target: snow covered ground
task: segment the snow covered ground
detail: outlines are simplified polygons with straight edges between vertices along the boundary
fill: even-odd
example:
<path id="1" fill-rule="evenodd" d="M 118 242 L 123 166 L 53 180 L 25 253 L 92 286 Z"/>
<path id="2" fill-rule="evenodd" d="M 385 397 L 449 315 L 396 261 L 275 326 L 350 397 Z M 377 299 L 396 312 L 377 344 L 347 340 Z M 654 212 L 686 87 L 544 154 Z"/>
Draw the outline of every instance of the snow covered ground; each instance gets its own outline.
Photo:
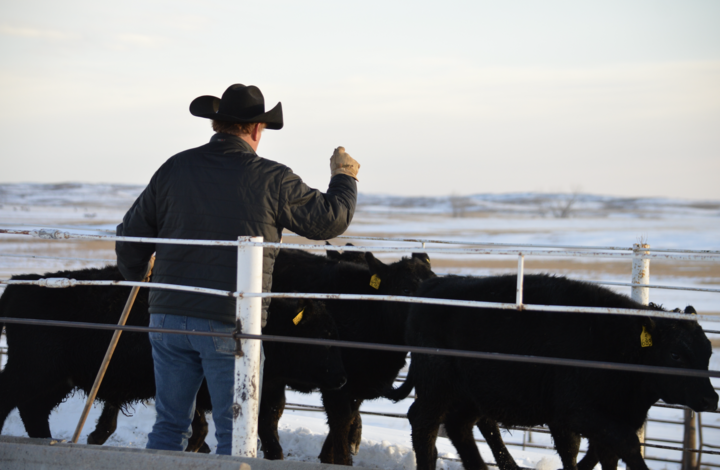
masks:
<path id="1" fill-rule="evenodd" d="M 642 240 L 657 248 L 708 250 L 720 251 L 720 201 L 693 201 L 658 199 L 634 199 L 587 195 L 510 194 L 506 195 L 481 195 L 459 198 L 413 198 L 362 194 L 349 236 L 377 236 L 489 243 L 627 247 Z M 0 228 L 55 228 L 73 231 L 112 230 L 143 187 L 138 186 L 90 184 L 0 184 Z M 0 280 L 19 273 L 43 272 L 103 265 L 103 261 L 87 261 L 17 257 L 27 255 L 115 261 L 110 242 L 49 241 L 14 235 L 0 235 Z M 363 441 L 354 465 L 382 469 L 414 468 L 408 420 L 374 415 L 363 415 Z M 287 410 L 281 421 L 280 438 L 288 460 L 316 461 L 327 430 L 323 413 Z M 630 282 L 630 262 L 601 259 L 527 258 L 525 272 L 554 272 L 577 278 L 621 282 Z M 651 262 L 651 283 L 720 289 L 720 262 L 669 262 L 660 260 Z M 435 272 L 481 275 L 515 272 L 517 258 L 499 256 L 431 255 Z M 520 466 L 549 470 L 561 467 L 553 450 L 528 447 L 532 445 L 552 447 L 551 439 L 546 434 L 506 431 L 503 436 L 506 442 L 527 445 L 509 447 Z M 106 445 L 143 447 L 154 419 L 153 402 L 135 405 L 132 416 L 121 416 L 117 430 Z M 652 289 L 651 300 L 673 308 L 693 304 L 700 313 L 720 314 L 720 294 Z M 51 430 L 55 438 L 70 439 L 84 403 L 79 393 L 66 401 L 51 415 Z M 365 403 L 361 410 L 380 413 L 405 413 L 410 403 L 409 399 L 394 405 L 385 399 Z M 649 422 L 648 437 L 681 440 L 682 431 L 679 425 Z M 441 458 L 438 469 L 462 468 L 448 439 L 437 440 Z M 719 429 L 705 428 L 704 442 L 720 447 L 720 414 L 705 413 L 702 421 Z M 26 436 L 16 410 L 5 423 L 2 434 Z M 318 394 L 305 395 L 290 392 L 287 403 L 321 405 Z M 682 411 L 663 408 L 652 408 L 651 419 L 679 420 Z M 677 452 L 649 448 L 647 456 L 680 460 Z M 100 410 L 93 408 L 80 441 L 92 430 Z M 648 460 L 651 469 L 680 468 L 677 464 Z M 703 462 L 720 466 L 720 456 L 704 455 Z M 350 242 L 378 247 L 381 242 L 338 240 L 335 244 Z M 479 445 L 484 459 L 495 461 L 486 446 Z M 716 353 L 709 368 L 720 371 L 720 358 Z M 420 251 L 420 243 L 407 243 L 408 252 Z M 720 330 L 720 322 L 705 323 L 705 329 Z M 211 417 L 208 444 L 215 447 Z M 720 335 L 709 335 L 718 349 Z M 398 254 L 385 254 L 381 258 L 397 258 Z M 299 240 L 287 237 L 284 242 L 292 243 Z M 616 290 L 627 293 L 627 287 Z"/>

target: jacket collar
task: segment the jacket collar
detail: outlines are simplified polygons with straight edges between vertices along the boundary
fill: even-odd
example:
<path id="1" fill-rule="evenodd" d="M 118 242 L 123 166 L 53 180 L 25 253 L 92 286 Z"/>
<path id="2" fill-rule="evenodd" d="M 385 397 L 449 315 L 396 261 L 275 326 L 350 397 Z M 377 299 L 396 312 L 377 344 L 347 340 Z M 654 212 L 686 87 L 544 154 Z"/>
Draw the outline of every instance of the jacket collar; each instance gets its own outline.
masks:
<path id="1" fill-rule="evenodd" d="M 249 153 L 256 154 L 255 150 L 253 150 L 249 143 L 237 136 L 231 134 L 221 133 L 216 133 L 210 138 L 210 143 L 222 146 L 225 149 L 231 151 L 239 151 L 245 153 Z"/>

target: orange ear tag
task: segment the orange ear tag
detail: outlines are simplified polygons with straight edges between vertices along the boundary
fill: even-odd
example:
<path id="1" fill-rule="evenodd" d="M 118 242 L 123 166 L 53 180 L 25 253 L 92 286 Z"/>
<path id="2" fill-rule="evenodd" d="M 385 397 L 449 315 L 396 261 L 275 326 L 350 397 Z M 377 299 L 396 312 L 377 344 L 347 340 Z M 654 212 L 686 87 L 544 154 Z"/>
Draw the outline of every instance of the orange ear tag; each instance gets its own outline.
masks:
<path id="1" fill-rule="evenodd" d="M 302 320 L 303 316 L 304 309 L 300 311 L 297 316 L 294 317 L 293 320 L 292 320 L 295 325 L 298 325 L 301 320 Z"/>
<path id="2" fill-rule="evenodd" d="M 369 285 L 373 288 L 377 290 L 379 288 L 381 281 L 381 280 L 375 273 L 371 278 Z"/>
<path id="3" fill-rule="evenodd" d="M 653 343 L 652 342 L 652 338 L 649 332 L 647 331 L 645 326 L 643 326 L 641 336 L 640 335 L 641 343 L 641 347 L 645 348 L 646 347 L 651 347 Z"/>

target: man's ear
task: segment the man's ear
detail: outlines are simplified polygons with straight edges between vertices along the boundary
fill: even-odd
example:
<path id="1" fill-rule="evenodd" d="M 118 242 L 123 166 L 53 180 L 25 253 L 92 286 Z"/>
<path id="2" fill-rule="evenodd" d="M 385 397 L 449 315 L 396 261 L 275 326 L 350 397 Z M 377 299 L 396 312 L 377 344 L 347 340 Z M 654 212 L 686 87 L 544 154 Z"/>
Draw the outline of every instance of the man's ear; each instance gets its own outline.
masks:
<path id="1" fill-rule="evenodd" d="M 263 128 L 261 123 L 255 123 L 251 132 L 251 136 L 252 140 L 257 142 L 259 139 Z"/>

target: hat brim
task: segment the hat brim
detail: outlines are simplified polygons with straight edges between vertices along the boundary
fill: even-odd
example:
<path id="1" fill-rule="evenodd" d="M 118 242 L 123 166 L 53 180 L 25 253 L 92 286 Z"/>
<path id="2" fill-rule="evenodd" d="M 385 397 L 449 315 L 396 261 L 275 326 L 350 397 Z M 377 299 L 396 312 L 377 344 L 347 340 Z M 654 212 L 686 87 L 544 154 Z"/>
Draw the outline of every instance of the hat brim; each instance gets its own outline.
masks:
<path id="1" fill-rule="evenodd" d="M 218 113 L 220 99 L 213 96 L 205 95 L 197 98 L 192 101 L 190 105 L 190 113 L 195 116 L 205 118 L 229 122 L 244 123 L 256 122 L 265 123 L 267 129 L 280 130 L 283 126 L 283 115 L 281 101 L 275 107 L 268 111 L 259 115 L 247 118 L 240 118 L 230 115 Z"/>

